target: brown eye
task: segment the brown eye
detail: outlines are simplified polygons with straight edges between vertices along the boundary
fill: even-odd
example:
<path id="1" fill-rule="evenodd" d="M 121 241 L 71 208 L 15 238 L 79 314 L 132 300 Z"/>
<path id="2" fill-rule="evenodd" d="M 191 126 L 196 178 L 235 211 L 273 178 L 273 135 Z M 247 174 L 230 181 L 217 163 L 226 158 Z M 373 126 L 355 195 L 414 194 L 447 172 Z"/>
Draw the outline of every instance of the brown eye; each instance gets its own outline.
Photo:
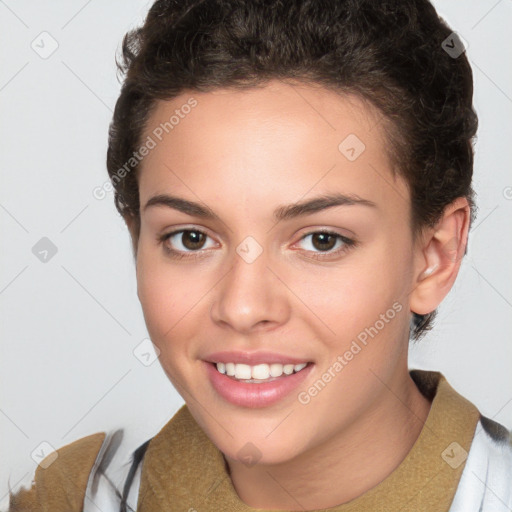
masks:
<path id="1" fill-rule="evenodd" d="M 314 232 L 311 232 L 303 236 L 299 242 L 302 247 L 310 258 L 317 259 L 336 258 L 340 257 L 351 248 L 356 246 L 357 242 L 335 232 L 321 231 Z"/>
<path id="2" fill-rule="evenodd" d="M 187 229 L 184 229 L 163 235 L 160 240 L 164 245 L 164 247 L 168 252 L 185 254 L 192 252 L 200 252 L 204 249 L 210 248 L 215 245 L 212 239 L 205 233 L 199 230 Z"/>
<path id="3" fill-rule="evenodd" d="M 205 234 L 198 231 L 190 231 L 186 230 L 182 232 L 181 242 L 186 249 L 192 250 L 196 250 L 201 248 L 206 238 Z"/>
<path id="4" fill-rule="evenodd" d="M 312 245 L 317 249 L 321 251 L 327 251 L 332 249 L 336 244 L 337 239 L 340 236 L 328 233 L 319 232 L 312 234 Z"/>

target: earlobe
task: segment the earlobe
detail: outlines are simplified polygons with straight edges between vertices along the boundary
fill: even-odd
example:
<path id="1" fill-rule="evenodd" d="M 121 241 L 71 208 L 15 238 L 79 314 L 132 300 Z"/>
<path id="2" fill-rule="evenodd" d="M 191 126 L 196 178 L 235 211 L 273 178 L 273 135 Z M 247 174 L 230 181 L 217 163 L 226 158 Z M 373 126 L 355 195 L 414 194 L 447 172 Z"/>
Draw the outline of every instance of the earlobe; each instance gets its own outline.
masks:
<path id="1" fill-rule="evenodd" d="M 420 315 L 425 315 L 435 310 L 451 289 L 457 276 L 466 247 L 470 216 L 470 210 L 468 202 L 465 198 L 458 198 L 446 207 L 442 217 L 435 227 L 427 231 L 422 240 L 422 245 L 419 249 L 420 255 L 417 260 L 413 290 L 410 296 L 410 310 Z"/>

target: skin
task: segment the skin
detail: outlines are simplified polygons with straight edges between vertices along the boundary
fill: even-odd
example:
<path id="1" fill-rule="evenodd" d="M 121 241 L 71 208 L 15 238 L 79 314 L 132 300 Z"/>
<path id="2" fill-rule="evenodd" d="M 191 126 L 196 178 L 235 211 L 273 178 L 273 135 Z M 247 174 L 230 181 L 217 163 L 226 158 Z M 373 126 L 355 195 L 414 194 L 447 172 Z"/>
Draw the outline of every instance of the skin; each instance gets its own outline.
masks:
<path id="1" fill-rule="evenodd" d="M 138 293 L 151 339 L 160 351 L 160 364 L 186 402 L 193 417 L 226 458 L 235 491 L 247 505 L 257 508 L 296 510 L 327 508 L 352 500 L 378 484 L 400 464 L 420 434 L 431 405 L 412 381 L 407 365 L 410 312 L 427 313 L 435 309 L 449 291 L 458 272 L 467 237 L 469 208 L 465 198 L 450 204 L 438 225 L 414 237 L 409 225 L 411 202 L 406 183 L 392 172 L 386 152 L 385 130 L 375 110 L 355 96 L 341 96 L 319 87 L 272 81 L 263 88 L 242 91 L 186 92 L 170 101 L 159 101 L 148 122 L 143 139 L 192 97 L 199 103 L 144 157 L 138 178 L 141 208 L 141 226 L 138 241 L 130 218 L 126 219 L 135 244 Z M 235 406 L 218 395 L 209 382 L 202 358 L 217 350 L 274 351 L 312 361 L 315 365 L 305 384 L 273 406 L 253 409 Z M 374 324 L 397 302 L 403 307 L 307 405 L 297 400 L 298 392 L 308 389 L 349 347 L 358 334 Z M 272 214 L 277 207 L 336 192 L 355 195 L 375 203 L 376 207 L 344 205 L 275 223 Z M 143 207 L 156 194 L 170 194 L 208 206 L 219 217 L 212 220 L 190 215 L 165 206 Z M 326 251 L 308 235 L 322 229 L 356 240 L 357 244 L 335 255 L 344 245 L 340 239 Z M 349 161 L 337 147 L 350 134 L 355 134 L 367 146 L 355 161 Z M 248 236 L 253 237 L 264 251 L 251 264 L 241 258 L 235 248 Z M 184 228 L 201 230 L 209 236 L 194 250 L 190 240 L 179 235 L 162 242 L 158 237 Z M 238 460 L 238 451 L 251 441 L 262 455 L 256 464 L 249 467 Z M 171 258 L 164 250 L 165 245 L 183 253 L 185 258 Z M 314 257 L 328 254 L 322 262 Z"/>

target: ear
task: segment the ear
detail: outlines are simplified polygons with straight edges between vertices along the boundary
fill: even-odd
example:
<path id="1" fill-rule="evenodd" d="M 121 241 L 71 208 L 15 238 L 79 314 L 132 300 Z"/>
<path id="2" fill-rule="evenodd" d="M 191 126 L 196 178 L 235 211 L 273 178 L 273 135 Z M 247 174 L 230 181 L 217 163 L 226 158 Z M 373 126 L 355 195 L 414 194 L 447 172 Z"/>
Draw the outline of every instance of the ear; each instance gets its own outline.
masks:
<path id="1" fill-rule="evenodd" d="M 425 231 L 417 247 L 417 256 L 414 273 L 413 290 L 410 297 L 410 305 L 411 311 L 420 315 L 425 315 L 435 310 L 451 289 L 458 273 L 462 259 L 465 254 L 470 220 L 470 208 L 466 198 L 460 197 L 448 205 L 445 209 L 442 217 L 435 227 Z"/>

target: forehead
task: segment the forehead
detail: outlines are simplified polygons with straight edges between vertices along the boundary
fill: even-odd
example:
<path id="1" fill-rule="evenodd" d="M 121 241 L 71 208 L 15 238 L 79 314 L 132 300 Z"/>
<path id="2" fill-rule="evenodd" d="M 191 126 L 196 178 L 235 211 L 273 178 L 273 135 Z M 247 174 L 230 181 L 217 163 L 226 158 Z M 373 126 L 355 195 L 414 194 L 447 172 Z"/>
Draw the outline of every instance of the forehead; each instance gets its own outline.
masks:
<path id="1" fill-rule="evenodd" d="M 156 144 L 140 165 L 139 185 L 141 204 L 151 195 L 172 191 L 190 198 L 194 194 L 220 200 L 228 194 L 240 203 L 259 201 L 263 204 L 274 196 L 295 201 L 309 194 L 337 191 L 360 195 L 376 202 L 398 201 L 397 207 L 404 208 L 404 200 L 408 196 L 405 184 L 391 171 L 382 116 L 366 102 L 354 95 L 342 95 L 318 86 L 273 81 L 263 87 L 242 90 L 222 89 L 209 92 L 186 91 L 169 101 L 159 101 L 148 120 L 142 140 L 152 139 Z"/>

